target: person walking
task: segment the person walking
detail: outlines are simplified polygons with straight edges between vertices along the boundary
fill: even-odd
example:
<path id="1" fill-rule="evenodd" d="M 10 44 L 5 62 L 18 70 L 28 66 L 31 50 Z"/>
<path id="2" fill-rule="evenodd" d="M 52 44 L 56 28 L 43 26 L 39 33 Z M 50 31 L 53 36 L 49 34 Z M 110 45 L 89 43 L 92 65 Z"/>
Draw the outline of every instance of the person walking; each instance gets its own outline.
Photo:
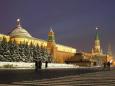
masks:
<path id="1" fill-rule="evenodd" d="M 103 69 L 106 70 L 106 63 L 104 61 L 103 65 Z"/>
<path id="2" fill-rule="evenodd" d="M 35 61 L 35 71 L 38 71 L 38 61 Z"/>
<path id="3" fill-rule="evenodd" d="M 109 69 L 110 71 L 110 64 L 111 66 L 110 62 L 107 62 L 108 71 Z"/>
<path id="4" fill-rule="evenodd" d="M 39 65 L 39 67 L 37 68 L 42 69 L 42 61 L 40 59 L 38 63 Z"/>
<path id="5" fill-rule="evenodd" d="M 49 67 L 48 66 L 48 61 L 45 61 L 45 68 Z"/>

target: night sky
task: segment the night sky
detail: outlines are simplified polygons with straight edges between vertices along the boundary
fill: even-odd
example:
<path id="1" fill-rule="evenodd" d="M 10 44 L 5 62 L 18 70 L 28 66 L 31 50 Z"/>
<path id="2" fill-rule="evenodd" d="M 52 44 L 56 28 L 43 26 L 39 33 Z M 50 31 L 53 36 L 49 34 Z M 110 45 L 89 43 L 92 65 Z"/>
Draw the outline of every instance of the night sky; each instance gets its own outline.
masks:
<path id="1" fill-rule="evenodd" d="M 52 27 L 56 35 L 56 42 L 62 44 L 69 46 L 74 47 L 78 49 L 78 51 L 85 51 L 89 52 L 93 46 L 94 44 L 95 35 L 96 29 L 95 31 L 96 26 L 99 26 L 100 27 L 99 32 L 100 30 L 100 35 L 101 43 L 103 50 L 106 51 L 109 44 L 111 44 L 113 52 L 114 55 L 115 51 L 115 45 L 114 47 L 115 41 L 115 37 L 114 39 L 115 33 L 115 0 L 0 0 L 0 33 L 8 34 L 15 26 L 16 24 L 16 19 L 19 18 L 21 19 L 22 26 L 32 34 L 32 36 L 43 39 L 47 40 L 47 34 L 50 29 L 50 27 Z"/>

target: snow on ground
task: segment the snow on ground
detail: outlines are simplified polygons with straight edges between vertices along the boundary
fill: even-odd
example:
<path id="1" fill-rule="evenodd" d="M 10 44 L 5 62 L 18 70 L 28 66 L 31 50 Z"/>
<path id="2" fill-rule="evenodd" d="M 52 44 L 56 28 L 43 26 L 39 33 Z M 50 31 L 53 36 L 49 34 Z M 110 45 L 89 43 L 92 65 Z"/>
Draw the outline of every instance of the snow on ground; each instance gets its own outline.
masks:
<path id="1" fill-rule="evenodd" d="M 0 67 L 1 69 L 6 68 L 15 69 L 13 68 L 20 69 L 34 69 L 35 67 L 35 63 L 31 63 L 19 62 L 0 62 Z M 78 68 L 79 66 L 71 64 L 66 64 L 52 63 L 48 63 L 48 68 Z M 45 69 L 45 63 L 42 63 L 42 69 Z"/>

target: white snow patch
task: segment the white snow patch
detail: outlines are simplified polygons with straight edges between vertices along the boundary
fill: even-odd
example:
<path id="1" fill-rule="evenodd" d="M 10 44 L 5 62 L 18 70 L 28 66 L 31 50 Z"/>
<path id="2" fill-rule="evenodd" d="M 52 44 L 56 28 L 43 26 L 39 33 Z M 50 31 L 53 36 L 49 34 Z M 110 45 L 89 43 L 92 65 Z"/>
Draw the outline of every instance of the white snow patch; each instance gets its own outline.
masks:
<path id="1" fill-rule="evenodd" d="M 11 68 L 22 69 L 34 69 L 35 67 L 35 63 L 31 63 L 21 62 L 0 62 L 0 68 L 7 68 L 4 66 L 8 65 L 12 67 L 9 68 L 13 69 Z M 66 64 L 52 63 L 48 63 L 48 69 L 51 68 L 78 68 L 79 66 L 71 64 Z M 42 69 L 45 69 L 45 63 L 42 63 Z"/>

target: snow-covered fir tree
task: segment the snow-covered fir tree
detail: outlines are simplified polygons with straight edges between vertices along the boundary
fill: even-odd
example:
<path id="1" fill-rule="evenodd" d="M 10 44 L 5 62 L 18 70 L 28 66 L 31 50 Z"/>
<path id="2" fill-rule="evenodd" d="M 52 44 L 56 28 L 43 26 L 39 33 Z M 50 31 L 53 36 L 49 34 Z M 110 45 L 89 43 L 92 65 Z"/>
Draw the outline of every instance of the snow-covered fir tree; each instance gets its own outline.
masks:
<path id="1" fill-rule="evenodd" d="M 7 42 L 6 38 L 2 38 L 4 39 L 0 42 L 0 61 L 11 62 L 32 62 L 36 60 L 42 60 L 43 62 L 45 61 L 49 61 L 50 57 L 50 55 L 48 53 L 46 48 L 42 46 L 40 47 L 39 45 L 35 46 L 31 43 L 29 46 L 27 42 L 25 43 L 21 43 L 18 45 L 17 46 L 15 39 L 14 41 L 10 40 Z"/>

